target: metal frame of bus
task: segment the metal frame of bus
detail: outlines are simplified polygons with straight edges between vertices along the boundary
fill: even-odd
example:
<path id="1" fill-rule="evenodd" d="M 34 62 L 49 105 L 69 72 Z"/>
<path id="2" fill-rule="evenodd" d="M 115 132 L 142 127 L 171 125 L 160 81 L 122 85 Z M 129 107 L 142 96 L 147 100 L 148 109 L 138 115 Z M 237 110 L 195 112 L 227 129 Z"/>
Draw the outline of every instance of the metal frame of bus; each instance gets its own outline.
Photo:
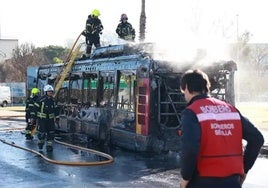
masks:
<path id="1" fill-rule="evenodd" d="M 60 123 L 56 128 L 61 131 L 73 133 L 79 133 L 87 135 L 89 139 L 100 141 L 135 151 L 152 151 L 156 152 L 173 151 L 179 151 L 180 147 L 180 138 L 177 133 L 180 128 L 180 114 L 186 105 L 183 95 L 179 89 L 179 80 L 181 76 L 187 69 L 192 68 L 189 64 L 176 70 L 166 62 L 154 60 L 148 53 L 140 53 L 140 49 L 136 49 L 135 53 L 124 53 L 124 46 L 110 46 L 101 48 L 101 55 L 94 56 L 88 59 L 77 59 L 74 64 L 70 73 L 62 85 L 57 97 L 58 104 L 61 108 L 60 119 Z M 236 64 L 232 61 L 222 61 L 203 68 L 208 74 L 212 84 L 212 90 L 211 94 L 216 97 L 234 103 L 234 73 L 236 69 Z M 54 65 L 46 65 L 39 67 L 37 84 L 40 89 L 47 83 L 53 84 L 54 81 L 62 65 L 56 64 Z"/>

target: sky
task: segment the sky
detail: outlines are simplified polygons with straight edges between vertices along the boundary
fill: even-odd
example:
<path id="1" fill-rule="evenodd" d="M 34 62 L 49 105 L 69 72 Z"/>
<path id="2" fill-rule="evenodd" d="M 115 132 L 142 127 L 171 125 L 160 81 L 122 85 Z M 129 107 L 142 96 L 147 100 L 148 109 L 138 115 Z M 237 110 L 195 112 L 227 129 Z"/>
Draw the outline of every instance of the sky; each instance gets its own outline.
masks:
<path id="1" fill-rule="evenodd" d="M 268 43 L 268 28 L 266 18 L 268 18 L 268 4 L 267 0 L 223 0 L 221 1 L 213 0 L 146 0 L 146 42 L 155 42 L 159 43 L 164 47 L 178 51 L 179 45 L 189 48 L 196 46 L 214 46 L 217 44 L 236 41 L 237 35 L 241 35 L 243 32 L 248 31 L 252 34 L 251 38 L 251 42 L 259 42 Z M 126 13 L 129 17 L 129 21 L 135 29 L 137 36 L 136 41 L 138 41 L 139 31 L 139 22 L 141 10 L 141 0 L 45 0 L 1 0 L 0 11 L 0 35 L 1 39 L 19 39 L 19 44 L 30 43 L 38 47 L 42 47 L 50 45 L 70 46 L 85 27 L 86 17 L 95 9 L 100 10 L 100 18 L 104 27 L 103 35 L 101 36 L 101 40 L 112 44 L 117 37 L 115 30 L 122 13 Z"/>

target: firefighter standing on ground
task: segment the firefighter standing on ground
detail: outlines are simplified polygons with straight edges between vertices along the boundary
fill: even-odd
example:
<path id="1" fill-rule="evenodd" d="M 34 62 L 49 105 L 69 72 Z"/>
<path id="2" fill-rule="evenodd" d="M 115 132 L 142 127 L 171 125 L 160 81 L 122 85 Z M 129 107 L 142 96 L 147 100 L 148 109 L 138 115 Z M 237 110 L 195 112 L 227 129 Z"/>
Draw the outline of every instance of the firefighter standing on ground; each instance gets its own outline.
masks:
<path id="1" fill-rule="evenodd" d="M 128 18 L 126 14 L 122 14 L 120 19 L 120 23 L 118 25 L 116 29 L 116 33 L 118 34 L 119 38 L 130 41 L 134 41 L 135 39 L 135 30 L 132 26 L 128 21 Z"/>
<path id="2" fill-rule="evenodd" d="M 223 101 L 210 97 L 209 94 L 210 83 L 206 74 L 199 70 L 185 72 L 181 80 L 181 89 L 185 96 L 186 101 L 188 104 L 186 108 L 182 113 L 182 137 L 181 176 L 182 174 L 181 187 L 185 188 L 241 188 L 242 184 L 246 177 L 247 172 L 251 169 L 259 153 L 260 149 L 264 142 L 264 138 L 259 130 L 233 106 Z M 243 153 L 242 139 L 248 142 Z"/>
<path id="3" fill-rule="evenodd" d="M 52 86 L 47 84 L 44 88 L 45 95 L 42 96 L 35 104 L 35 109 L 37 119 L 38 127 L 38 136 L 38 146 L 41 151 L 46 141 L 46 147 L 47 151 L 53 151 L 53 143 L 55 127 L 55 120 L 56 120 L 58 124 L 58 118 L 59 112 L 58 108 L 53 98 L 53 94 L 54 90 Z"/>
<path id="4" fill-rule="evenodd" d="M 35 114 L 34 109 L 34 103 L 38 100 L 39 94 L 39 89 L 37 88 L 32 88 L 30 97 L 26 99 L 25 117 L 27 126 L 26 127 L 25 136 L 27 140 L 32 140 L 33 138 L 33 132 L 35 128 L 36 124 L 36 121 L 34 121 Z"/>
<path id="5" fill-rule="evenodd" d="M 86 45 L 87 43 L 86 51 L 87 55 L 90 55 L 93 43 L 96 48 L 100 47 L 100 34 L 102 34 L 103 26 L 100 19 L 98 18 L 100 15 L 100 11 L 96 9 L 94 10 L 93 10 L 92 14 L 89 15 L 86 22 L 86 28 L 84 33 L 83 34 L 86 38 Z"/>

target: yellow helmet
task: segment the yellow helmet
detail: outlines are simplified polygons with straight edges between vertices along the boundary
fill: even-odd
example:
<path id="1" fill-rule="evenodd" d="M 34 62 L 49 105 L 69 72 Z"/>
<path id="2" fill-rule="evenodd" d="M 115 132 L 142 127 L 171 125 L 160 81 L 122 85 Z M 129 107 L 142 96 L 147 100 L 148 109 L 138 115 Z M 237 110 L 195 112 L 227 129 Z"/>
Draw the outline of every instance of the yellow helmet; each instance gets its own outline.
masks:
<path id="1" fill-rule="evenodd" d="M 92 12 L 92 15 L 96 17 L 100 16 L 100 11 L 96 9 L 95 8 Z"/>
<path id="2" fill-rule="evenodd" d="M 31 93 L 33 95 L 35 95 L 39 93 L 39 89 L 37 88 L 32 88 Z"/>

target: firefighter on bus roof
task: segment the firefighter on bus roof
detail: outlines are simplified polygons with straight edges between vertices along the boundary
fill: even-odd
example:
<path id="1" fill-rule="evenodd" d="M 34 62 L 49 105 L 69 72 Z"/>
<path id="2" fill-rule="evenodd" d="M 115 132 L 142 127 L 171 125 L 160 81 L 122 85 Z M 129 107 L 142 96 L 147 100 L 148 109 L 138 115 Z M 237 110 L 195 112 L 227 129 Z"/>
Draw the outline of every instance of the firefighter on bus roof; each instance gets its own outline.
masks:
<path id="1" fill-rule="evenodd" d="M 86 51 L 87 55 L 90 55 L 93 43 L 96 48 L 100 47 L 100 34 L 102 34 L 103 26 L 100 19 L 99 20 L 100 12 L 100 11 L 96 9 L 94 9 L 90 15 L 89 14 L 86 23 L 86 28 L 84 33 L 83 34 L 86 38 L 86 45 L 87 43 Z"/>
<path id="2" fill-rule="evenodd" d="M 46 150 L 49 152 L 53 151 L 53 143 L 55 127 L 55 119 L 57 124 L 59 121 L 59 110 L 54 100 L 53 96 L 54 88 L 50 85 L 45 85 L 44 88 L 45 95 L 44 95 L 34 104 L 35 108 L 35 112 L 37 120 L 38 128 L 37 127 L 38 134 L 37 132 L 38 138 L 38 146 L 41 151 L 46 141 Z"/>
<path id="3" fill-rule="evenodd" d="M 120 22 L 117 27 L 116 30 L 117 35 L 118 33 L 119 38 L 130 41 L 134 41 L 135 39 L 135 30 L 132 26 L 128 21 L 128 19 L 127 15 L 123 13 L 120 18 Z"/>
<path id="4" fill-rule="evenodd" d="M 38 100 L 39 94 L 39 89 L 37 88 L 32 88 L 30 97 L 27 98 L 26 102 L 25 115 L 26 123 L 25 136 L 27 140 L 32 140 L 33 138 L 34 131 L 36 126 L 36 121 L 34 119 L 35 112 L 34 111 L 34 103 Z"/>

